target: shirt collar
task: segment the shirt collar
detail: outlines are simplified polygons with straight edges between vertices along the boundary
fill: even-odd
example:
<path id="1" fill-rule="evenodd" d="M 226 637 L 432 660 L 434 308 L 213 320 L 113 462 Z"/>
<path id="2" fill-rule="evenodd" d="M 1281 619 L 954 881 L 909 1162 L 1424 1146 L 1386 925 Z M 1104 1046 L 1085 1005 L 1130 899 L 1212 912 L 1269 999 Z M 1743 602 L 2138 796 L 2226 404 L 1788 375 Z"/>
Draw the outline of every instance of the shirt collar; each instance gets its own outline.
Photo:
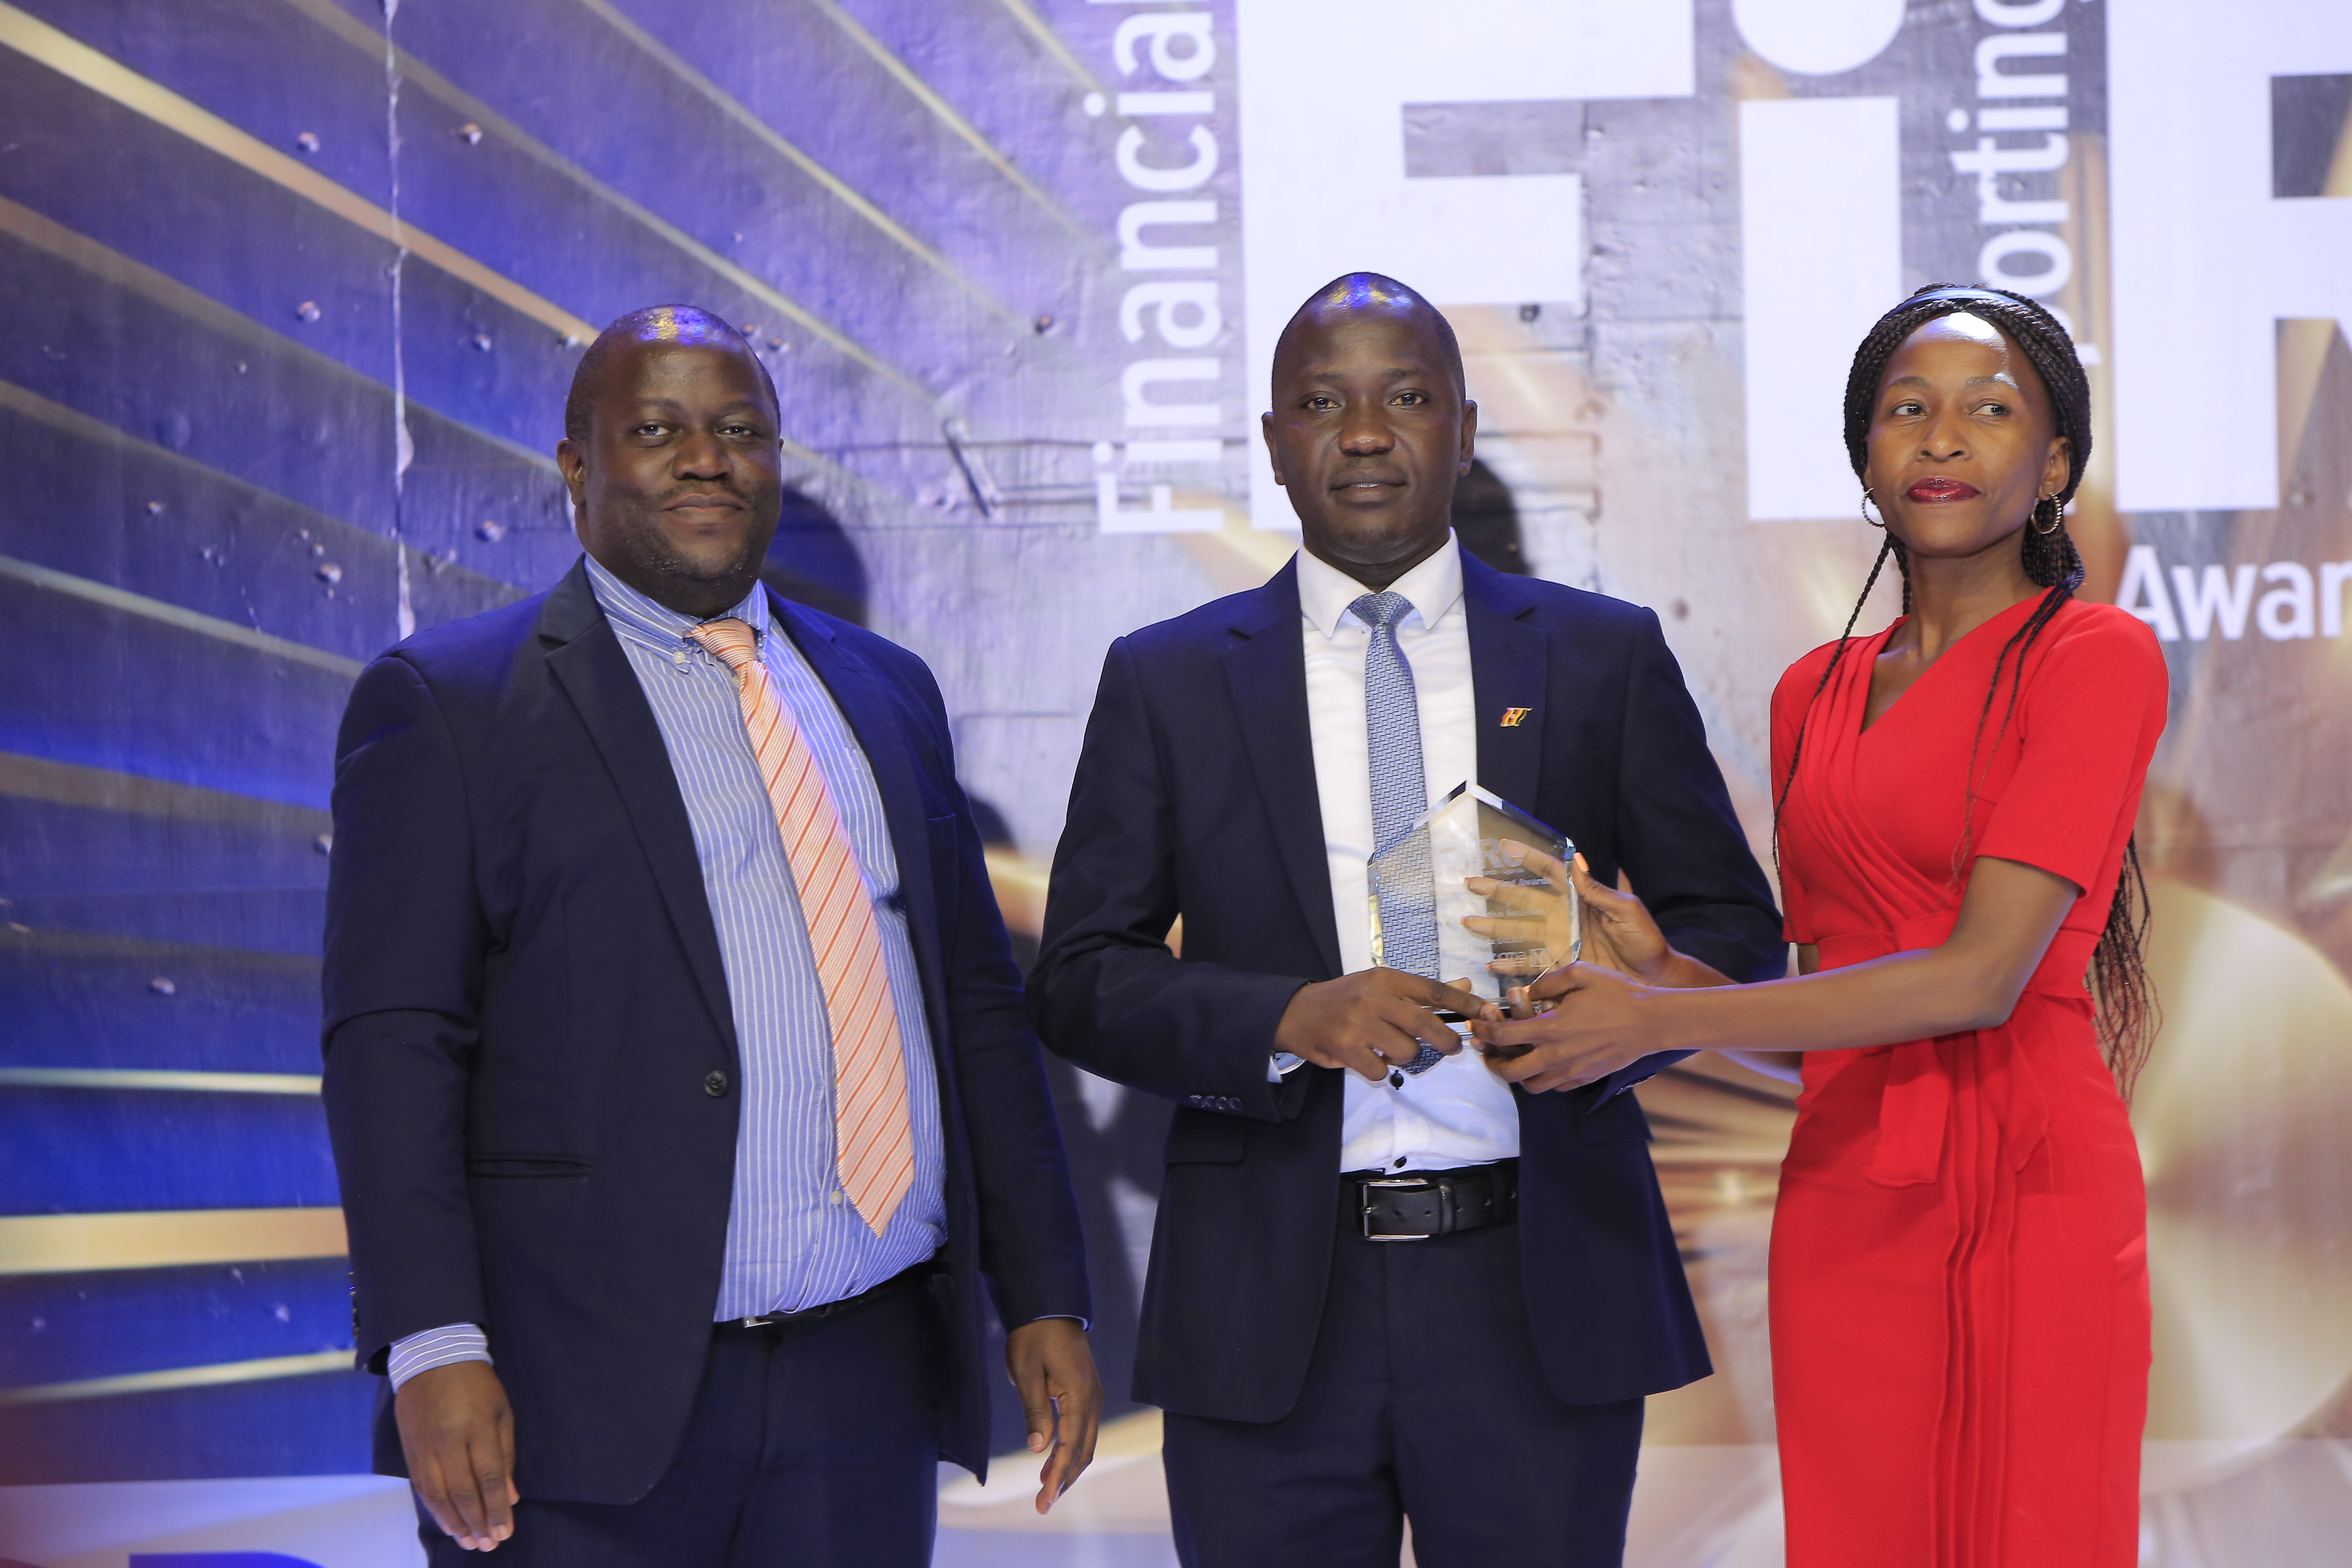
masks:
<path id="1" fill-rule="evenodd" d="M 667 607 L 619 579 L 592 556 L 585 556 L 585 563 L 596 598 L 617 631 L 666 650 L 683 641 L 692 643 L 691 629 L 702 622 Z M 749 624 L 762 647 L 770 623 L 768 597 L 763 584 L 755 584 L 743 600 L 721 616 L 706 619 L 736 618 Z"/>
<path id="2" fill-rule="evenodd" d="M 1354 601 L 1370 590 L 1349 575 L 1303 549 L 1296 556 L 1301 609 L 1308 623 L 1328 637 L 1336 637 Z M 1433 626 L 1462 599 L 1463 584 L 1458 542 L 1450 531 L 1446 542 L 1437 551 L 1390 585 L 1391 590 L 1405 595 L 1424 629 Z"/>

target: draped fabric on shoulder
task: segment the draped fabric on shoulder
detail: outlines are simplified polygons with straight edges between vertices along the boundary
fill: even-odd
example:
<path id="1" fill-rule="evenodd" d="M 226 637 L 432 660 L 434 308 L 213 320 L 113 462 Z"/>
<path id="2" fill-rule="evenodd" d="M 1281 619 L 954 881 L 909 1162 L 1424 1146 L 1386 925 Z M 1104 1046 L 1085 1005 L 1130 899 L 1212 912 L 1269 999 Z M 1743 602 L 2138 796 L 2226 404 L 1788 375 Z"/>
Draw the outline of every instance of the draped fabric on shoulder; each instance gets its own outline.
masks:
<path id="1" fill-rule="evenodd" d="M 1822 970 L 1939 944 L 1951 933 L 1974 860 L 1986 855 L 2038 866 L 2083 890 L 2004 1026 L 1865 1050 L 1810 1053 L 1772 1232 L 1770 1299 L 1775 1389 L 1791 1568 L 2118 1568 L 2137 1561 L 2138 1461 L 2149 1352 L 2144 1192 L 2131 1130 L 2099 1047 L 2086 979 L 2167 704 L 2164 664 L 2148 628 L 2114 607 L 2069 602 L 2042 633 L 2011 705 L 2011 655 L 1979 733 L 2000 652 L 2038 603 L 2028 599 L 1951 646 L 1867 731 L 1863 726 L 1873 665 L 1894 629 L 1854 642 L 1816 698 L 1832 648 L 1817 649 L 1785 675 L 1773 703 L 1773 784 L 1783 783 L 1801 721 L 1804 742 L 1780 827 L 1789 940 L 1818 946 Z"/>

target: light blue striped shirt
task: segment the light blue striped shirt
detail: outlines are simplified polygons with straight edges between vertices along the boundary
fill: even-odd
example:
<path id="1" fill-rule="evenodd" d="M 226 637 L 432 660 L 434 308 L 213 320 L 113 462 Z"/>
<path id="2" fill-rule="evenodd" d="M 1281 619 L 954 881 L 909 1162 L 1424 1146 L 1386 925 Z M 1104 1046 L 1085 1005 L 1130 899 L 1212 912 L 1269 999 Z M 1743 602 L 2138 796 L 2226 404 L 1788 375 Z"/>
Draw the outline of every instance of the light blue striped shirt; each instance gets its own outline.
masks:
<path id="1" fill-rule="evenodd" d="M 688 635 L 696 623 L 624 584 L 592 558 L 585 563 L 595 593 L 652 707 L 686 805 L 723 963 L 740 1049 L 739 1131 L 726 1249 L 715 1321 L 802 1310 L 859 1293 L 932 1255 L 945 1241 L 943 1131 L 923 996 L 898 890 L 898 859 L 871 768 L 831 695 L 787 637 L 772 627 L 764 586 L 727 613 L 754 628 L 763 665 L 821 768 L 872 897 L 904 1051 L 914 1147 L 914 1184 L 877 1238 L 845 1198 L 836 1176 L 832 1033 L 792 873 L 741 715 L 733 675 Z M 394 1385 L 431 1367 L 488 1355 L 479 1329 L 458 1324 L 401 1340 L 388 1358 Z"/>

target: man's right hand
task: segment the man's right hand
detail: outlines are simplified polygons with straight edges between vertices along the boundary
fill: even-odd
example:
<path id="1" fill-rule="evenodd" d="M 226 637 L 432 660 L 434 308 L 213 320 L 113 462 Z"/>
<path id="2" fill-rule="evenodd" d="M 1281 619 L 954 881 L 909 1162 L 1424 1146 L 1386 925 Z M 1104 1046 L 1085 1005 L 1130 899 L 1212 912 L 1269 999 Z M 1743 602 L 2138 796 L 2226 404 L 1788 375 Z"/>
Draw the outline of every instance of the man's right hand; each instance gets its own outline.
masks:
<path id="1" fill-rule="evenodd" d="M 471 1360 L 433 1368 L 408 1379 L 394 1394 L 396 1421 L 411 1480 L 421 1501 L 441 1529 L 468 1551 L 490 1551 L 513 1534 L 513 1508 L 520 1498 L 512 1480 L 514 1448 L 512 1413 L 501 1382 L 488 1363 Z"/>
<path id="2" fill-rule="evenodd" d="M 1448 1056 L 1460 1052 L 1463 1039 L 1434 1014 L 1441 1008 L 1475 1018 L 1486 1004 L 1467 990 L 1390 968 L 1372 968 L 1327 982 L 1308 984 L 1294 994 L 1277 1026 L 1273 1047 L 1318 1066 L 1344 1068 L 1375 1082 L 1415 1057 L 1423 1043 Z"/>

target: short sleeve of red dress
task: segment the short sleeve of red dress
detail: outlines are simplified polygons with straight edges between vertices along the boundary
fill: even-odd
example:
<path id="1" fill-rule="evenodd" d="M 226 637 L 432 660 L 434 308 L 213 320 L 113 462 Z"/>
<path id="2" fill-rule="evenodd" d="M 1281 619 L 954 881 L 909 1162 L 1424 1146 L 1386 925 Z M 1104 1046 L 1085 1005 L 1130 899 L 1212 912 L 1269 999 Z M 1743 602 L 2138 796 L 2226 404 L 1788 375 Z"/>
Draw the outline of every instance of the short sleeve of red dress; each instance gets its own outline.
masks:
<path id="1" fill-rule="evenodd" d="M 1815 649 L 1787 668 L 1776 688 L 1770 704 L 1770 773 L 1768 783 L 1777 806 L 1789 782 L 1790 762 L 1801 725 L 1836 645 L 1830 644 Z M 1799 945 L 1815 942 L 1811 901 L 1793 857 L 1783 851 L 1780 858 L 1780 895 L 1784 917 L 1784 940 Z"/>
<path id="2" fill-rule="evenodd" d="M 2111 606 L 2076 602 L 2063 614 L 2048 642 L 2030 661 L 2014 721 L 2019 759 L 1977 841 L 1977 855 L 2020 861 L 2060 876 L 2084 890 L 2091 924 L 2103 924 L 2123 847 L 2136 818 L 2142 784 L 2166 717 L 2169 682 L 2160 649 L 2151 630 L 2135 616 Z"/>

